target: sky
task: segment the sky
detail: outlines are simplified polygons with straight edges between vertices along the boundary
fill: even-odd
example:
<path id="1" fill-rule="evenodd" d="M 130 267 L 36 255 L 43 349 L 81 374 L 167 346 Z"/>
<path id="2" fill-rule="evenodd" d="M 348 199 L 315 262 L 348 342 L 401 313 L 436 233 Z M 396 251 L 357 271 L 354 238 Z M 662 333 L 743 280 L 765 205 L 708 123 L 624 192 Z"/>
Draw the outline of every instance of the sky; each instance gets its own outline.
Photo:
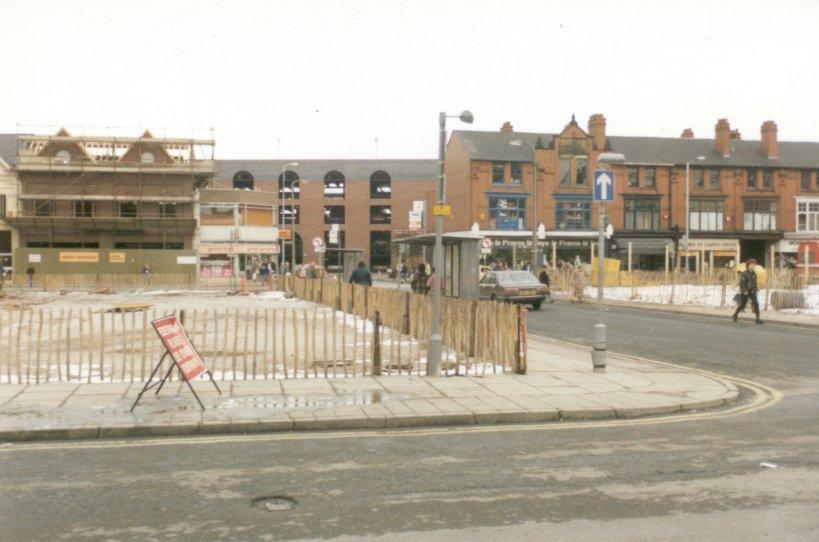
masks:
<path id="1" fill-rule="evenodd" d="M 622 0 L 615 1 L 437 0 L 160 1 L 4 0 L 0 5 L 0 132 L 48 132 L 67 125 L 76 133 L 138 135 L 147 127 L 157 135 L 208 135 L 212 127 L 217 158 L 430 158 L 437 156 L 438 111 L 455 115 L 468 108 L 476 117 L 473 126 L 451 119 L 449 129 L 497 130 L 508 119 L 518 131 L 559 132 L 574 113 L 583 128 L 593 112 L 606 115 L 608 134 L 676 137 L 689 126 L 697 137 L 713 138 L 715 121 L 724 117 L 748 139 L 758 139 L 763 120 L 777 121 L 780 140 L 819 141 L 819 61 L 819 1 L 764 1 L 692 0 L 681 2 Z"/>

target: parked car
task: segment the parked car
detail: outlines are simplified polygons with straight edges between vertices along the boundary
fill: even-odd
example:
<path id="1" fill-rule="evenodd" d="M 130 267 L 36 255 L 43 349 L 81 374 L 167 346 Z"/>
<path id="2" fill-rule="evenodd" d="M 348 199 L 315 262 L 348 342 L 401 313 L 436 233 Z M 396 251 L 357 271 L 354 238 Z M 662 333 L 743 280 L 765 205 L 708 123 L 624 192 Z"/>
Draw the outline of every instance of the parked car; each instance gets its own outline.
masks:
<path id="1" fill-rule="evenodd" d="M 515 303 L 529 304 L 537 311 L 548 294 L 548 287 L 540 283 L 536 277 L 530 271 L 513 271 L 488 271 L 479 282 L 479 292 L 482 299 L 498 300 Z"/>

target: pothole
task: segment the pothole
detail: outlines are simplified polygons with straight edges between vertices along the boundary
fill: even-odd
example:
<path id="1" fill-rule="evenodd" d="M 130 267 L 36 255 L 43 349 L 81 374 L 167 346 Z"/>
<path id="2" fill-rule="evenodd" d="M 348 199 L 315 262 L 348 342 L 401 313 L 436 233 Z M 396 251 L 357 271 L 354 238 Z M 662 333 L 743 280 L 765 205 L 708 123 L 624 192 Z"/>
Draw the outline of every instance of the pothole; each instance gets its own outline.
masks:
<path id="1" fill-rule="evenodd" d="M 293 510 L 298 502 L 294 499 L 286 496 L 265 496 L 256 498 L 252 502 L 253 506 L 262 510 L 269 511 L 286 511 Z"/>

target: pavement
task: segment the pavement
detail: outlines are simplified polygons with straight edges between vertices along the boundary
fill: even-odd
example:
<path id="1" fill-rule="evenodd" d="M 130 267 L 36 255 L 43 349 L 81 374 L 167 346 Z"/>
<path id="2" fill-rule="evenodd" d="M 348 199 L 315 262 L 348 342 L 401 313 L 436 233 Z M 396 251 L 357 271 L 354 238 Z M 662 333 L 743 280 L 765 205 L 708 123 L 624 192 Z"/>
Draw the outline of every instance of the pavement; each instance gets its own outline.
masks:
<path id="1" fill-rule="evenodd" d="M 626 418 L 675 413 L 718 407 L 737 400 L 738 388 L 726 378 L 695 369 L 612 354 L 605 372 L 593 372 L 588 348 L 552 340 L 530 338 L 527 374 L 443 377 L 391 376 L 328 379 L 256 380 L 221 383 L 223 393 L 219 395 L 208 380 L 193 383 L 207 409 L 202 413 L 187 387 L 177 381 L 157 395 L 147 393 L 132 414 L 128 411 L 141 387 L 141 383 L 71 383 L 0 386 L 0 441 L 108 438 L 154 436 L 463 425 Z"/>

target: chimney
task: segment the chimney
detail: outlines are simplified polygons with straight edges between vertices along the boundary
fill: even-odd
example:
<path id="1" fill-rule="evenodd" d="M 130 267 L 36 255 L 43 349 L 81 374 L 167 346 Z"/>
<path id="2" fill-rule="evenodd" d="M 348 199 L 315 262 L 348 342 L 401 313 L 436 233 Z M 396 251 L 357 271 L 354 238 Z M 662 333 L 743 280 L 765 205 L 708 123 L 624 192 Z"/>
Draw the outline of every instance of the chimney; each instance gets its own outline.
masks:
<path id="1" fill-rule="evenodd" d="M 735 129 L 730 131 L 730 139 L 733 140 L 741 140 L 741 134 L 739 130 Z"/>
<path id="2" fill-rule="evenodd" d="M 719 119 L 715 127 L 715 151 L 727 158 L 730 154 L 731 143 L 730 145 L 730 133 L 731 131 L 729 123 L 727 119 L 723 118 L 724 119 Z"/>
<path id="3" fill-rule="evenodd" d="M 606 121 L 603 114 L 594 114 L 590 116 L 588 123 L 588 132 L 593 141 L 593 146 L 595 150 L 604 150 L 606 143 Z"/>
<path id="4" fill-rule="evenodd" d="M 502 133 L 510 133 L 514 132 L 512 124 L 508 121 L 507 121 L 501 126 L 500 131 Z"/>
<path id="5" fill-rule="evenodd" d="M 694 138 L 694 134 L 692 129 L 690 128 L 685 128 L 681 134 L 680 138 L 687 139 L 692 139 Z"/>
<path id="6" fill-rule="evenodd" d="M 764 122 L 761 126 L 761 152 L 768 158 L 778 158 L 777 126 L 774 121 L 769 120 Z"/>

